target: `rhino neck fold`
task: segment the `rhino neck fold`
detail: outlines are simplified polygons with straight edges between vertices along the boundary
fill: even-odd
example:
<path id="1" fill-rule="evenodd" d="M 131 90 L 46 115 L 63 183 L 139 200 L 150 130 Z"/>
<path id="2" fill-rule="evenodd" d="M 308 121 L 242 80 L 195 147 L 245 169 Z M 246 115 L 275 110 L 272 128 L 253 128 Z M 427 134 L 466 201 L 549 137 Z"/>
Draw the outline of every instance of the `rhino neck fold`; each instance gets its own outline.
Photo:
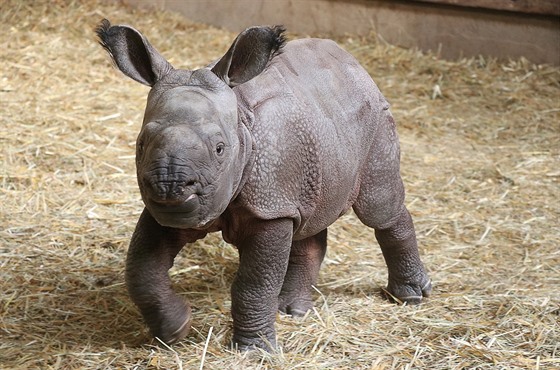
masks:
<path id="1" fill-rule="evenodd" d="M 239 111 L 238 128 L 238 134 L 240 146 L 238 162 L 240 167 L 240 177 L 237 186 L 234 191 L 232 201 L 238 196 L 249 177 L 255 160 L 255 154 L 256 150 L 255 143 L 251 134 L 245 123 L 246 118 L 241 111 Z"/>

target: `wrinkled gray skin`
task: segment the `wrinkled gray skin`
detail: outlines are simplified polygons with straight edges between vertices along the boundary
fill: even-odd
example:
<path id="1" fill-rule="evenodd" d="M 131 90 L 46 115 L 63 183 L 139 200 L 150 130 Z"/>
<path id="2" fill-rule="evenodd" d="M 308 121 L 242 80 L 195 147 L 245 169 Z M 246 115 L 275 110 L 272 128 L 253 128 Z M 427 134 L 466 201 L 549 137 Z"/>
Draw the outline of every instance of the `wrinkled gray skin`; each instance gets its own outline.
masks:
<path id="1" fill-rule="evenodd" d="M 238 248 L 240 260 L 239 268 L 232 286 L 233 346 L 244 350 L 257 347 L 269 350 L 276 348 L 275 315 L 278 310 L 296 316 L 304 315 L 312 306 L 312 292 L 326 249 L 327 227 L 352 207 L 361 221 L 374 230 L 388 267 L 388 291 L 402 301 L 417 303 L 430 293 L 431 283 L 419 257 L 413 223 L 404 203 L 404 188 L 399 172 L 399 143 L 389 105 L 368 74 L 353 57 L 329 40 L 305 39 L 285 43 L 281 27 L 252 27 L 241 33 L 223 58 L 208 67 L 193 71 L 174 69 L 148 42 L 142 34 L 129 26 L 112 26 L 105 20 L 97 30 L 102 45 L 108 50 L 119 69 L 134 80 L 152 87 L 148 97 L 143 125 L 137 141 L 137 177 L 145 207 L 132 238 L 126 263 L 126 282 L 131 298 L 139 308 L 152 333 L 167 343 L 173 343 L 186 335 L 190 327 L 191 307 L 173 292 L 168 274 L 175 257 L 185 244 L 194 242 L 210 232 L 221 231 L 224 239 Z"/>

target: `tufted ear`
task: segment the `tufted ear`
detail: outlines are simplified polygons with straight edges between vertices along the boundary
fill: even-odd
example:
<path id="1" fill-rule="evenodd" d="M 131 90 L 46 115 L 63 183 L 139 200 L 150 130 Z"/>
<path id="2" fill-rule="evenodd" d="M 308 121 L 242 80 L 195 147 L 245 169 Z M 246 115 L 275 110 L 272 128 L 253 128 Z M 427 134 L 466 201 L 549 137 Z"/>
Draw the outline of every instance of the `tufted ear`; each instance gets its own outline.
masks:
<path id="1" fill-rule="evenodd" d="M 260 26 L 249 28 L 239 34 L 227 52 L 216 64 L 212 69 L 215 74 L 227 84 L 232 87 L 248 81 L 262 72 L 268 63 L 276 54 L 280 52 L 286 41 L 284 34 L 285 30 L 283 26 L 268 27 Z"/>
<path id="2" fill-rule="evenodd" d="M 168 62 L 148 41 L 143 35 L 132 27 L 119 25 L 113 27 L 108 20 L 104 19 L 96 29 L 95 31 L 99 39 L 99 43 L 105 48 L 112 58 L 118 68 L 127 76 L 145 85 L 152 86 L 173 68 Z"/>

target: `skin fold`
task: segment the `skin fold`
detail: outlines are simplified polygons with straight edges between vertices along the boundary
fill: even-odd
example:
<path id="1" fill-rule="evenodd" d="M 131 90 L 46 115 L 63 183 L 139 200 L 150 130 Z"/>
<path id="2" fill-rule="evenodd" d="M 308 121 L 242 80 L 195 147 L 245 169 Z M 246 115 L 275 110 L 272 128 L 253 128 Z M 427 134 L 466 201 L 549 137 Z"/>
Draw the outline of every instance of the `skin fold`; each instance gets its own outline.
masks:
<path id="1" fill-rule="evenodd" d="M 172 291 L 168 272 L 181 249 L 212 232 L 221 231 L 224 239 L 238 248 L 240 264 L 232 286 L 233 347 L 242 350 L 255 348 L 276 349 L 275 317 L 278 310 L 294 316 L 303 316 L 313 305 L 312 293 L 327 246 L 327 227 L 352 208 L 363 223 L 374 230 L 388 268 L 388 291 L 403 302 L 418 303 L 431 292 L 431 283 L 419 256 L 412 218 L 404 205 L 404 189 L 399 170 L 400 152 L 395 123 L 386 100 L 368 74 L 354 58 L 330 40 L 312 39 L 285 41 L 282 27 L 251 27 L 241 33 L 221 59 L 204 68 L 192 71 L 174 69 L 140 32 L 129 26 L 113 26 L 105 19 L 96 30 L 101 44 L 109 53 L 118 69 L 131 78 L 150 87 L 142 128 L 138 137 L 136 162 L 138 182 L 145 208 L 137 224 L 128 252 L 125 277 L 130 296 L 139 309 L 153 335 L 168 343 L 174 343 L 188 334 L 191 320 L 190 305 Z"/>

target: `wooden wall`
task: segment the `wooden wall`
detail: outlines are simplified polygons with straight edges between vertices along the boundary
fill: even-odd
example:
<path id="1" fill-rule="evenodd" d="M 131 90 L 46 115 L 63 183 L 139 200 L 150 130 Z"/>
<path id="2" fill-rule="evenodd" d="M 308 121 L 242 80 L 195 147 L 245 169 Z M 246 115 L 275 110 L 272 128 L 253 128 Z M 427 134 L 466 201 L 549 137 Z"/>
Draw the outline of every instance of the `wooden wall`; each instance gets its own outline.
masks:
<path id="1" fill-rule="evenodd" d="M 529 14 L 552 15 L 560 16 L 560 1 L 556 0 L 416 0 L 416 1 L 428 3 L 452 5 L 464 7 L 468 7 L 485 9 L 502 10 Z"/>
<path id="2" fill-rule="evenodd" d="M 560 65 L 560 0 L 382 0 L 124 0 L 131 4 L 141 6 L 157 6 L 179 12 L 191 20 L 210 24 L 237 32 L 250 25 L 263 24 L 283 24 L 291 31 L 302 34 L 340 35 L 345 34 L 367 34 L 373 31 L 386 42 L 408 48 L 416 47 L 422 50 L 431 50 L 448 59 L 481 55 L 507 59 L 525 57 L 533 62 Z"/>

